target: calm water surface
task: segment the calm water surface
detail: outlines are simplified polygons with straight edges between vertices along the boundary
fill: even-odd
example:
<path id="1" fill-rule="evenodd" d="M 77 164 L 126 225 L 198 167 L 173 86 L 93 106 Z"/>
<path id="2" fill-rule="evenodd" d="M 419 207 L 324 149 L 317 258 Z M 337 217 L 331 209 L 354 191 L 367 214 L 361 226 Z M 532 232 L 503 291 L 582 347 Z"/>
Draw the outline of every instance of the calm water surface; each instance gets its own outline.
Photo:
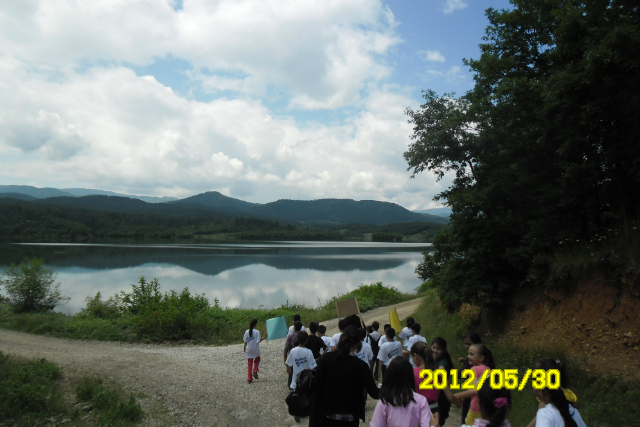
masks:
<path id="1" fill-rule="evenodd" d="M 61 291 L 72 298 L 68 304 L 58 307 L 58 312 L 75 313 L 85 306 L 84 298 L 99 291 L 106 297 L 123 290 L 130 291 L 131 287 L 142 275 L 149 279 L 158 278 L 163 290 L 190 288 L 191 292 L 202 293 L 212 301 L 217 297 L 223 306 L 252 308 L 278 306 L 285 303 L 302 303 L 314 306 L 340 293 L 347 293 L 362 284 L 380 282 L 409 293 L 421 284 L 414 271 L 422 259 L 422 252 L 432 249 L 430 244 L 412 244 L 353 242 L 270 242 L 266 243 L 210 244 L 0 244 L 0 265 L 18 263 L 26 256 L 43 258 L 47 267 L 56 272 Z"/>

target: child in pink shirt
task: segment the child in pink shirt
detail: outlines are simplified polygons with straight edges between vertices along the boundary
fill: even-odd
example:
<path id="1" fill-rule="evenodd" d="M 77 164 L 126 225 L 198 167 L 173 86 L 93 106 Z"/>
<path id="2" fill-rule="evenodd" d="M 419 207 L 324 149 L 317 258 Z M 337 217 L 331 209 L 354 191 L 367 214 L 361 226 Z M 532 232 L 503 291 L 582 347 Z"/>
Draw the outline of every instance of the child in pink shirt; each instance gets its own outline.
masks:
<path id="1" fill-rule="evenodd" d="M 380 399 L 377 404 L 369 427 L 426 427 L 438 425 L 438 418 L 432 415 L 426 398 L 414 391 L 415 382 L 413 369 L 410 363 L 402 358 L 397 357 L 390 362 L 385 374 L 379 396 Z"/>

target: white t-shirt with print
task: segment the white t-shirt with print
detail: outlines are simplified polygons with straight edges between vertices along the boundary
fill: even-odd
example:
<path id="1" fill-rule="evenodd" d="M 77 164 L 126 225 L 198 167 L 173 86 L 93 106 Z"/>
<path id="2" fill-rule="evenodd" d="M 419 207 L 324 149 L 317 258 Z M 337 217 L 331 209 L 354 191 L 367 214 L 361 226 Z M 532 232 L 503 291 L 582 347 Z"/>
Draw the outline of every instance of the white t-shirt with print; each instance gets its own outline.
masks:
<path id="1" fill-rule="evenodd" d="M 388 336 L 384 335 L 379 339 L 379 346 L 383 346 L 381 345 L 388 342 L 388 341 L 387 337 Z M 397 342 L 397 337 L 394 336 L 394 342 Z"/>
<path id="2" fill-rule="evenodd" d="M 292 381 L 289 388 L 296 389 L 296 381 L 300 372 L 307 368 L 312 369 L 317 366 L 312 351 L 303 347 L 295 347 L 290 352 L 285 363 L 293 369 Z"/>
<path id="3" fill-rule="evenodd" d="M 288 329 L 288 334 L 294 333 L 294 326 L 292 326 L 294 325 L 290 326 L 289 331 Z M 302 326 L 301 329 L 301 331 L 305 331 L 306 330 L 304 326 Z"/>
<path id="4" fill-rule="evenodd" d="M 408 350 L 411 350 L 411 348 L 414 344 L 418 342 L 422 342 L 427 343 L 427 339 L 420 335 L 414 335 L 409 339 L 409 343 Z"/>
<path id="5" fill-rule="evenodd" d="M 252 336 L 249 336 L 249 330 L 246 330 L 243 340 L 247 344 L 246 349 L 246 356 L 249 360 L 260 356 L 260 349 L 259 345 L 260 337 L 260 333 L 257 329 L 253 329 Z"/>
<path id="6" fill-rule="evenodd" d="M 409 344 L 409 340 L 413 335 L 413 331 L 408 327 L 404 327 L 398 336 L 398 337 L 403 340 L 403 347 L 407 347 Z"/>
<path id="7" fill-rule="evenodd" d="M 362 347 L 360 351 L 361 352 L 355 352 L 354 355 L 369 365 L 374 356 L 373 353 L 372 349 L 370 344 L 366 342 L 362 342 Z"/>
<path id="8" fill-rule="evenodd" d="M 326 353 L 331 351 L 331 345 L 332 339 L 329 337 L 322 335 L 324 336 L 320 337 L 324 343 L 327 347 Z M 320 354 L 322 354 L 324 353 L 324 349 L 320 349 Z"/>
<path id="9" fill-rule="evenodd" d="M 388 366 L 389 362 L 394 358 L 402 355 L 402 344 L 399 342 L 388 342 L 381 345 L 377 358 L 384 363 L 385 366 Z"/>

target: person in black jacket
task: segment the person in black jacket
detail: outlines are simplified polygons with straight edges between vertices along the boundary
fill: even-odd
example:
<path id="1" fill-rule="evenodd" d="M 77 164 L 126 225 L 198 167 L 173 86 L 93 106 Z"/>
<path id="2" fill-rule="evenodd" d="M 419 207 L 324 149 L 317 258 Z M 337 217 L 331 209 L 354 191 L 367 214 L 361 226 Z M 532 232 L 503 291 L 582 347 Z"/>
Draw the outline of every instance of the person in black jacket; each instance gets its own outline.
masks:
<path id="1" fill-rule="evenodd" d="M 373 379 L 368 365 L 358 358 L 352 355 L 360 347 L 360 335 L 357 328 L 353 326 L 347 326 L 343 332 L 337 347 L 337 351 L 326 354 L 319 360 L 316 374 L 311 387 L 315 394 L 315 399 L 309 423 L 310 427 L 357 427 L 360 419 L 365 420 L 363 388 L 374 399 L 378 399 L 378 389 Z"/>

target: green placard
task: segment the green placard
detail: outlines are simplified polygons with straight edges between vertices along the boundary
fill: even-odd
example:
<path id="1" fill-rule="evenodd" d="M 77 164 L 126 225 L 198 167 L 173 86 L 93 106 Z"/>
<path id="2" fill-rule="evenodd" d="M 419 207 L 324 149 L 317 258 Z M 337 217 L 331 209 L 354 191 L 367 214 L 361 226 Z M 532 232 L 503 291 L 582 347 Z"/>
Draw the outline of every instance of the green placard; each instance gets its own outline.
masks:
<path id="1" fill-rule="evenodd" d="M 288 334 L 288 330 L 285 317 L 281 316 L 276 318 L 268 319 L 266 322 L 266 327 L 268 336 L 267 339 L 269 341 L 277 339 L 285 338 Z"/>

